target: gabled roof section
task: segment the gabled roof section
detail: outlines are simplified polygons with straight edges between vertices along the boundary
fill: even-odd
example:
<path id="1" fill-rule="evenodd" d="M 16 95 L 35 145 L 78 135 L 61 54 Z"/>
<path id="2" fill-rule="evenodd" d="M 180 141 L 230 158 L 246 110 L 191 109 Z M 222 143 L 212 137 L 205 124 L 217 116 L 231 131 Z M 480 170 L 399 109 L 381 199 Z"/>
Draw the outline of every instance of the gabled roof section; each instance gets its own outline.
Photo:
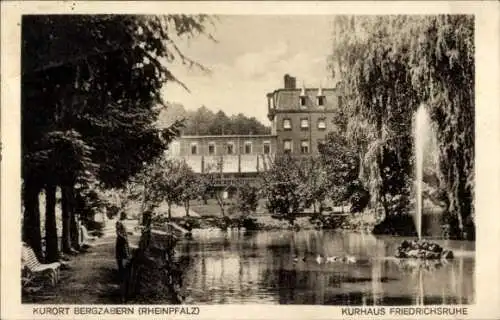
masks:
<path id="1" fill-rule="evenodd" d="M 304 88 L 300 89 L 279 89 L 273 92 L 275 103 L 275 111 L 290 110 L 318 109 L 331 110 L 337 108 L 339 99 L 338 90 L 333 88 Z M 318 104 L 318 96 L 324 97 L 324 105 L 320 106 Z M 305 106 L 301 106 L 300 99 L 302 93 L 305 98 Z"/>

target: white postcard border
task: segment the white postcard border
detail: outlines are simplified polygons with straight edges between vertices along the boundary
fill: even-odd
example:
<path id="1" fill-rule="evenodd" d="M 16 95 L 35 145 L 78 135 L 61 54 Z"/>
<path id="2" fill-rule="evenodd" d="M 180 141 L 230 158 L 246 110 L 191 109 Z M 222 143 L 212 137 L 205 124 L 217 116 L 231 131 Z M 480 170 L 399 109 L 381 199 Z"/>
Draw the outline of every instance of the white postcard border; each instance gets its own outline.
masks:
<path id="1" fill-rule="evenodd" d="M 1 170 L 1 291 L 2 319 L 34 319 L 33 307 L 42 305 L 21 305 L 20 300 L 20 202 L 20 74 L 20 14 L 35 13 L 133 13 L 162 13 L 261 14 L 435 14 L 443 13 L 458 14 L 474 14 L 476 18 L 476 214 L 477 237 L 476 244 L 476 303 L 468 306 L 468 315 L 463 318 L 480 319 L 500 317 L 500 260 L 499 256 L 500 234 L 500 169 L 499 101 L 500 83 L 499 17 L 500 5 L 496 2 L 475 2 L 461 1 L 451 2 L 411 1 L 365 2 L 359 1 L 343 2 L 136 2 L 30 1 L 26 2 L 2 1 L 1 76 L 2 83 L 1 108 L 2 155 Z M 238 305 L 209 306 L 199 305 L 200 315 L 182 315 L 140 316 L 136 314 L 129 318 L 143 318 L 160 319 L 174 318 L 233 319 L 332 319 L 343 318 L 340 306 L 296 306 Z M 120 315 L 111 316 L 93 315 L 94 319 L 128 319 L 128 316 Z M 403 317 L 387 314 L 383 317 L 357 316 L 352 318 L 392 318 L 399 319 Z M 81 317 L 72 313 L 68 315 L 57 316 L 57 319 L 76 319 Z M 437 318 L 433 316 L 417 316 L 418 319 Z M 57 305 L 74 309 L 74 305 Z M 38 318 L 52 319 L 55 317 L 45 316 Z M 87 314 L 80 318 L 89 318 Z M 448 319 L 442 315 L 439 319 Z"/>

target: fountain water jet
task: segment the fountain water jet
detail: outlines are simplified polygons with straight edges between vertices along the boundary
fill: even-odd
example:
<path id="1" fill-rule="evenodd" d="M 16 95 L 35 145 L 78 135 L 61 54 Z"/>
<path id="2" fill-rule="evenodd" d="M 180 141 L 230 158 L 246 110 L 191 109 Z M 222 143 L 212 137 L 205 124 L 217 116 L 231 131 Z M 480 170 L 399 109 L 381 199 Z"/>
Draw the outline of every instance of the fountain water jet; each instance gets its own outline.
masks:
<path id="1" fill-rule="evenodd" d="M 416 209 L 414 214 L 414 218 L 418 239 L 417 241 L 410 241 L 404 240 L 397 249 L 396 257 L 401 258 L 434 259 L 453 259 L 453 252 L 444 249 L 436 243 L 428 241 L 422 240 L 422 227 L 423 203 L 424 170 L 426 166 L 426 162 L 433 151 L 430 147 L 435 143 L 434 139 L 435 137 L 431 122 L 430 116 L 425 105 L 421 104 L 415 115 L 413 133 L 415 146 L 416 192 Z"/>
<path id="2" fill-rule="evenodd" d="M 424 104 L 422 104 L 418 109 L 415 116 L 414 133 L 416 168 L 416 209 L 414 217 L 417 231 L 418 239 L 422 239 L 422 215 L 423 203 L 422 190 L 423 184 L 424 158 L 429 141 L 433 134 L 432 130 L 430 117 Z"/>

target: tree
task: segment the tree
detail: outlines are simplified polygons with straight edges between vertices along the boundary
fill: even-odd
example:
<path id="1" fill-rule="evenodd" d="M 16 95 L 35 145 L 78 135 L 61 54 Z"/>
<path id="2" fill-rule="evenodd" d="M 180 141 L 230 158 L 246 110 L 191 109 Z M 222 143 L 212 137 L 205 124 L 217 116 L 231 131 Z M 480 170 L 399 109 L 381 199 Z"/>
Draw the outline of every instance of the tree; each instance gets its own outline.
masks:
<path id="1" fill-rule="evenodd" d="M 259 134 L 270 134 L 270 127 L 264 125 L 260 122 L 254 117 L 249 118 L 243 114 L 239 113 L 239 114 L 230 117 L 230 130 L 231 134 L 240 134 L 244 135 Z"/>
<path id="2" fill-rule="evenodd" d="M 85 162 L 83 158 L 73 158 L 63 155 L 54 167 L 64 170 L 56 172 L 39 170 L 54 165 L 45 154 L 51 151 L 41 148 L 51 132 L 77 132 L 59 140 L 66 146 L 71 145 L 78 146 L 81 141 L 91 149 L 89 158 L 96 166 L 96 176 L 105 187 L 121 187 L 148 162 L 163 153 L 171 139 L 180 131 L 177 123 L 167 128 L 154 127 L 162 103 L 160 93 L 162 86 L 168 81 L 179 82 L 166 66 L 176 60 L 189 66 L 197 64 L 181 53 L 175 43 L 175 39 L 205 34 L 205 24 L 211 20 L 205 16 L 193 16 L 173 15 L 166 16 L 112 15 L 32 15 L 23 17 L 22 26 L 22 137 L 24 200 L 25 208 L 24 227 L 23 237 L 40 255 L 39 216 L 39 209 L 34 202 L 41 189 L 46 185 L 52 198 L 51 177 L 64 177 L 63 194 L 64 227 L 68 229 L 75 214 L 75 178 L 80 178 L 77 172 L 71 172 L 72 161 L 78 164 Z M 63 249 L 68 250 L 70 246 L 67 242 L 69 232 L 63 232 Z"/>
<path id="3" fill-rule="evenodd" d="M 180 174 L 182 178 L 181 180 L 180 193 L 180 198 L 179 196 L 180 203 L 185 207 L 186 216 L 189 216 L 190 206 L 190 201 L 196 199 L 204 192 L 204 188 L 202 179 L 184 162 L 181 168 Z"/>
<path id="4" fill-rule="evenodd" d="M 258 185 L 246 182 L 241 184 L 238 188 L 238 194 L 237 209 L 245 215 L 248 215 L 256 212 L 258 205 L 258 201 L 260 197 L 260 189 Z"/>
<path id="5" fill-rule="evenodd" d="M 369 189 L 373 205 L 381 203 L 386 214 L 390 212 L 391 200 L 400 194 L 408 198 L 413 174 L 412 117 L 417 108 L 423 104 L 428 107 L 438 135 L 440 184 L 447 194 L 448 212 L 456 217 L 460 236 L 464 237 L 464 223 L 473 215 L 474 139 L 474 20 L 471 15 L 401 16 L 370 16 L 356 17 L 340 16 L 335 19 L 334 45 L 330 64 L 333 70 L 342 80 L 346 100 L 343 108 L 349 119 L 347 130 L 349 140 L 360 147 L 362 158 L 360 173 L 361 180 Z"/>
<path id="6" fill-rule="evenodd" d="M 221 185 L 222 169 L 223 163 L 221 158 L 218 162 L 213 165 L 206 166 L 203 174 L 201 177 L 202 189 L 205 196 L 213 195 L 219 206 L 223 217 L 226 217 L 226 204 L 224 200 L 223 193 L 227 191 L 227 187 L 221 190 L 217 187 Z"/>
<path id="7" fill-rule="evenodd" d="M 188 119 L 188 124 L 184 131 L 184 134 L 191 135 L 206 135 L 210 134 L 210 127 L 213 120 L 215 116 L 214 113 L 205 106 L 201 106 L 201 107 L 197 109 L 195 113 L 191 115 Z"/>
<path id="8" fill-rule="evenodd" d="M 363 188 L 358 178 L 360 163 L 357 147 L 350 144 L 346 136 L 345 131 L 336 130 L 331 132 L 326 136 L 325 143 L 319 146 L 320 158 L 322 166 L 326 172 L 326 182 L 329 195 L 334 203 L 342 205 L 350 199 L 357 203 L 357 196 L 351 198 L 354 194 L 358 194 Z M 351 207 L 359 207 L 357 204 Z"/>
<path id="9" fill-rule="evenodd" d="M 300 171 L 300 167 L 297 162 L 289 155 L 276 158 L 270 169 L 263 178 L 263 192 L 266 196 L 267 200 L 267 208 L 274 215 L 286 220 L 293 225 L 297 215 L 304 207 L 304 200 L 307 195 L 305 185 L 302 181 Z"/>
<path id="10" fill-rule="evenodd" d="M 324 201 L 327 197 L 329 184 L 328 185 L 327 173 L 319 158 L 315 157 L 307 157 L 299 161 L 299 172 L 301 184 L 301 188 L 304 194 L 304 207 L 313 207 L 313 214 L 321 213 Z"/>
<path id="11" fill-rule="evenodd" d="M 195 111 L 186 111 L 182 105 L 172 103 L 168 103 L 169 107 L 160 114 L 160 123 L 164 126 L 173 124 L 177 120 L 184 120 L 184 126 L 181 131 L 185 135 L 215 135 L 228 134 L 240 135 L 263 134 L 268 134 L 271 132 L 270 127 L 266 126 L 261 123 L 254 117 L 249 118 L 243 114 L 234 115 L 229 118 L 221 109 L 215 114 L 204 105 Z"/>
<path id="12" fill-rule="evenodd" d="M 225 113 L 221 110 L 219 110 L 215 115 L 212 122 L 209 127 L 209 134 L 220 135 L 229 134 L 233 133 L 231 131 L 230 120 Z"/>
<path id="13" fill-rule="evenodd" d="M 188 126 L 188 122 L 192 113 L 186 110 L 183 105 L 179 103 L 167 102 L 166 104 L 166 108 L 162 109 L 159 114 L 157 122 L 157 126 L 161 128 L 169 127 L 176 123 L 176 121 L 182 121 L 184 125 L 182 129 L 183 134 Z"/>
<path id="14" fill-rule="evenodd" d="M 162 202 L 166 202 L 168 207 L 167 212 L 169 218 L 171 218 L 171 211 L 172 205 L 183 202 L 182 193 L 184 192 L 186 173 L 191 170 L 184 161 L 159 157 L 151 164 L 147 168 L 135 181 L 139 182 L 142 186 L 143 207 L 144 211 L 153 212 L 160 206 Z"/>
<path id="15" fill-rule="evenodd" d="M 23 166 L 23 172 L 27 178 L 24 182 L 25 190 L 24 196 L 25 200 L 24 225 L 27 234 L 25 239 L 38 255 L 42 256 L 41 247 L 38 243 L 41 239 L 40 232 L 40 217 L 38 204 L 31 204 L 32 200 L 38 202 L 38 195 L 44 187 L 47 196 L 46 225 L 47 260 L 54 261 L 58 258 L 58 252 L 55 211 L 55 188 L 60 185 L 62 192 L 63 235 L 61 239 L 63 252 L 71 252 L 71 228 L 76 226 L 71 223 L 76 223 L 71 205 L 74 205 L 73 188 L 75 184 L 85 185 L 94 180 L 95 165 L 90 158 L 91 148 L 81 139 L 81 135 L 73 130 L 69 130 L 64 132 L 58 131 L 49 132 L 36 143 L 31 151 L 25 155 Z M 37 179 L 37 181 L 30 181 L 30 179 Z M 33 223 L 33 228 L 29 227 Z"/>

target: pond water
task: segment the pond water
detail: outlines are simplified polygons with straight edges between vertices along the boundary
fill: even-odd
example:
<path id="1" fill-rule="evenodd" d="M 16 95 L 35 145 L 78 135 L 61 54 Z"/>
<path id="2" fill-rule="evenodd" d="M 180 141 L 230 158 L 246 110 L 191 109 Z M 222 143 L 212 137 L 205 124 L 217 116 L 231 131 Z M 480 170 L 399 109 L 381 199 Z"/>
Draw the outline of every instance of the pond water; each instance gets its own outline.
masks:
<path id="1" fill-rule="evenodd" d="M 474 304 L 475 287 L 474 282 L 474 243 L 459 241 L 436 241 L 441 245 L 454 251 L 455 259 L 445 264 L 434 266 L 433 270 L 404 266 L 400 260 L 392 258 L 396 248 L 405 238 L 310 230 L 297 232 L 289 231 L 263 231 L 248 233 L 233 231 L 224 232 L 216 230 L 194 230 L 192 240 L 184 240 L 176 247 L 177 255 L 187 260 L 185 269 L 184 288 L 188 303 L 203 304 L 245 304 L 249 303 L 329 305 L 405 305 L 428 304 Z M 353 255 L 358 260 L 354 263 L 319 263 L 314 259 L 318 253 L 325 256 Z M 299 261 L 293 260 L 297 254 Z M 308 257 L 303 262 L 302 257 Z"/>

